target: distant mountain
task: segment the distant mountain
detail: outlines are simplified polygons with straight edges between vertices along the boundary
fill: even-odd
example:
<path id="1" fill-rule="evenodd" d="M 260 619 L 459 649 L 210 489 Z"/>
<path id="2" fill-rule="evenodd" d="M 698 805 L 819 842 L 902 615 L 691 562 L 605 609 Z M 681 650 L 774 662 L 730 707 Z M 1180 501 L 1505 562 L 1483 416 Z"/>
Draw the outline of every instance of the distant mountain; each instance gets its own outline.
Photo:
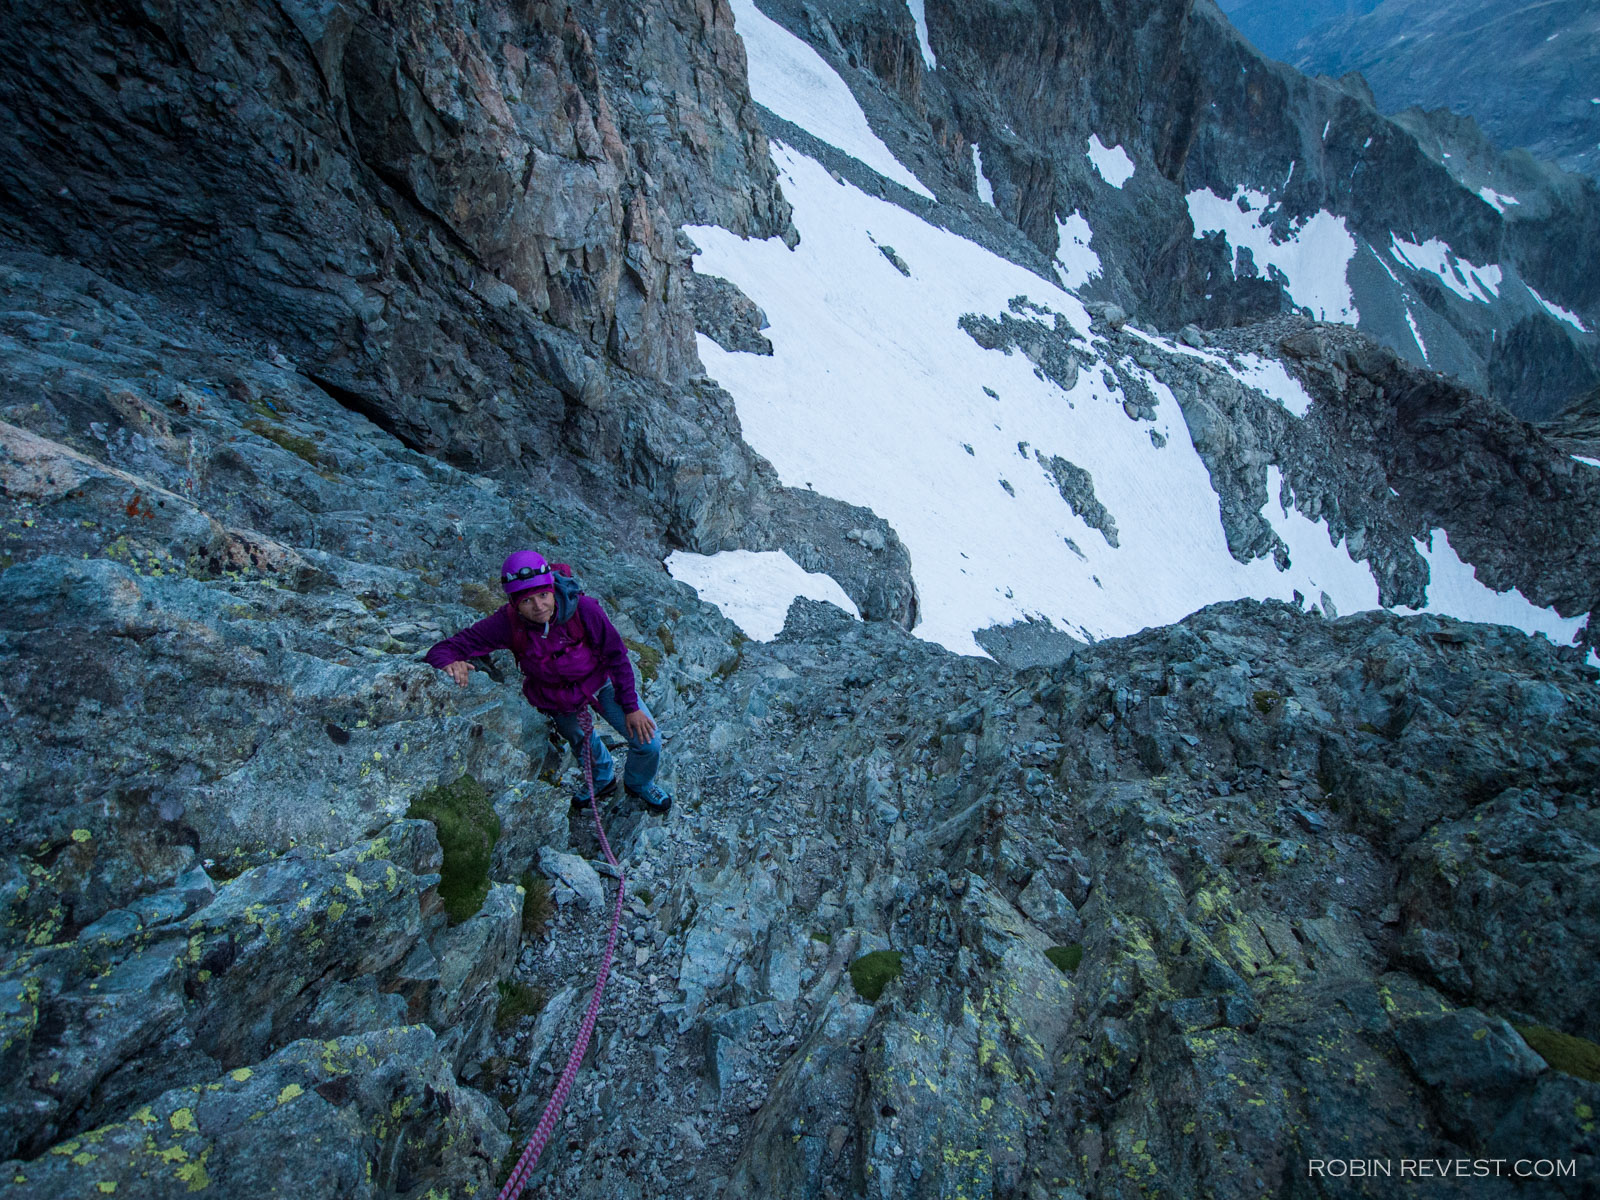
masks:
<path id="1" fill-rule="evenodd" d="M 1298 42 L 1324 26 L 1363 16 L 1375 7 L 1377 0 L 1308 0 L 1304 3 L 1287 3 L 1283 0 L 1231 0 L 1221 6 L 1233 24 L 1259 49 L 1271 57 L 1289 62 Z"/>
<path id="2" fill-rule="evenodd" d="M 1308 72 L 1338 76 L 1355 69 L 1366 77 L 1383 112 L 1394 112 L 1407 107 L 1445 108 L 1474 117 L 1493 141 L 1505 148 L 1520 146 L 1569 170 L 1595 175 L 1600 169 L 1600 23 L 1600 6 L 1589 0 L 1552 0 L 1526 5 L 1507 0 L 1477 0 L 1444 6 L 1421 0 L 1385 0 L 1374 7 L 1362 0 L 1319 0 L 1303 5 L 1274 0 L 1248 0 L 1229 13 L 1232 22 L 1265 52 Z"/>

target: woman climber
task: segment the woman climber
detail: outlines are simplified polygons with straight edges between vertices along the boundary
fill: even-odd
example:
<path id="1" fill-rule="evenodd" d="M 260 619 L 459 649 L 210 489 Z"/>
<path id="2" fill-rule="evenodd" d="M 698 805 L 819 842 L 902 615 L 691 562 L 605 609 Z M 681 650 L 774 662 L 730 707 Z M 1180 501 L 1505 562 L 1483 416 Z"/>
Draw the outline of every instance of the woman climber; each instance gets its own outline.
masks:
<path id="1" fill-rule="evenodd" d="M 594 708 L 627 740 L 629 748 L 622 780 L 626 790 L 653 812 L 664 813 L 672 806 L 671 794 L 655 782 L 662 740 L 655 722 L 638 694 L 625 643 L 597 600 L 584 594 L 563 564 L 551 565 L 536 551 L 520 550 L 507 557 L 500 578 L 509 602 L 493 614 L 432 646 L 424 660 L 465 687 L 471 668 L 467 660 L 510 648 L 524 675 L 523 694 L 531 705 L 546 714 L 582 761 L 582 735 L 579 716 L 585 706 Z M 617 786 L 614 764 L 598 733 L 591 733 L 595 798 L 611 795 Z M 586 792 L 573 796 L 574 805 L 588 803 Z"/>

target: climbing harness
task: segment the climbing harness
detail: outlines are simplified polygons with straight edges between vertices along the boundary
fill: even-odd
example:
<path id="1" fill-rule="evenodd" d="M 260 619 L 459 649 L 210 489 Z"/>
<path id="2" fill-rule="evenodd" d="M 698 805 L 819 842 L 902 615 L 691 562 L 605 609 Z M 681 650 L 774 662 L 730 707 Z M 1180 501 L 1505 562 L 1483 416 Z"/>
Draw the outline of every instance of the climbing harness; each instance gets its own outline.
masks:
<path id="1" fill-rule="evenodd" d="M 618 886 L 606 948 L 588 1006 L 566 1066 L 533 1134 L 499 1195 L 498 1200 L 516 1200 L 525 1187 L 542 1152 L 557 1123 L 594 1029 L 617 940 L 626 879 L 607 839 L 600 817 L 593 776 L 593 720 L 586 705 L 579 713 L 579 724 L 584 737 L 584 776 L 596 832 L 606 860 L 617 873 Z"/>

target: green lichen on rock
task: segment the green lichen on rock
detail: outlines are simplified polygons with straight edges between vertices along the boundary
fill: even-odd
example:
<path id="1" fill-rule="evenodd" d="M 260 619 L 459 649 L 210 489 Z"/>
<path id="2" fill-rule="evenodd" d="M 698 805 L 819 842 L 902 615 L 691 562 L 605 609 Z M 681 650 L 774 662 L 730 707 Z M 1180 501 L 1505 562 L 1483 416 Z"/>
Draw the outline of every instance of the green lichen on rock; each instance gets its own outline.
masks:
<path id="1" fill-rule="evenodd" d="M 1600 1045 L 1587 1039 L 1562 1033 L 1546 1027 L 1515 1025 L 1516 1031 L 1553 1069 L 1592 1082 L 1600 1083 Z"/>
<path id="2" fill-rule="evenodd" d="M 482 785 L 471 774 L 463 774 L 456 782 L 430 788 L 413 800 L 406 817 L 433 822 L 444 855 L 438 891 L 452 926 L 478 913 L 489 891 L 489 870 L 493 849 L 500 832 L 500 824 L 489 797 Z"/>
<path id="3" fill-rule="evenodd" d="M 1052 964 L 1064 973 L 1071 974 L 1077 970 L 1083 957 L 1083 945 L 1076 943 L 1053 946 L 1045 951 L 1046 956 Z"/>
<path id="4" fill-rule="evenodd" d="M 902 973 L 901 952 L 889 950 L 872 951 L 850 963 L 849 970 L 853 986 L 862 999 L 875 1004 L 888 984 Z"/>

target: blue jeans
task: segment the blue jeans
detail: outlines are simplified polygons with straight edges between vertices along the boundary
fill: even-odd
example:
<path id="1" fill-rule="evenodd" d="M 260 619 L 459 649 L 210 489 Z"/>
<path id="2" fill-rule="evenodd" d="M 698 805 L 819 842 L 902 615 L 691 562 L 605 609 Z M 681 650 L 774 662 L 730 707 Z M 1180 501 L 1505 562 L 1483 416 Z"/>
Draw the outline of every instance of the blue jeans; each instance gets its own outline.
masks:
<path id="1" fill-rule="evenodd" d="M 594 706 L 610 725 L 627 740 L 629 748 L 623 778 L 624 786 L 630 791 L 640 791 L 653 781 L 658 769 L 661 746 L 659 727 L 649 743 L 636 742 L 627 734 L 625 714 L 616 699 L 613 685 L 608 682 L 595 697 Z M 597 791 L 615 778 L 615 763 L 596 731 L 591 736 L 594 767 L 594 783 Z M 578 713 L 550 713 L 551 721 L 569 744 L 581 765 L 583 753 Z M 640 711 L 649 716 L 649 709 L 640 698 Z"/>

